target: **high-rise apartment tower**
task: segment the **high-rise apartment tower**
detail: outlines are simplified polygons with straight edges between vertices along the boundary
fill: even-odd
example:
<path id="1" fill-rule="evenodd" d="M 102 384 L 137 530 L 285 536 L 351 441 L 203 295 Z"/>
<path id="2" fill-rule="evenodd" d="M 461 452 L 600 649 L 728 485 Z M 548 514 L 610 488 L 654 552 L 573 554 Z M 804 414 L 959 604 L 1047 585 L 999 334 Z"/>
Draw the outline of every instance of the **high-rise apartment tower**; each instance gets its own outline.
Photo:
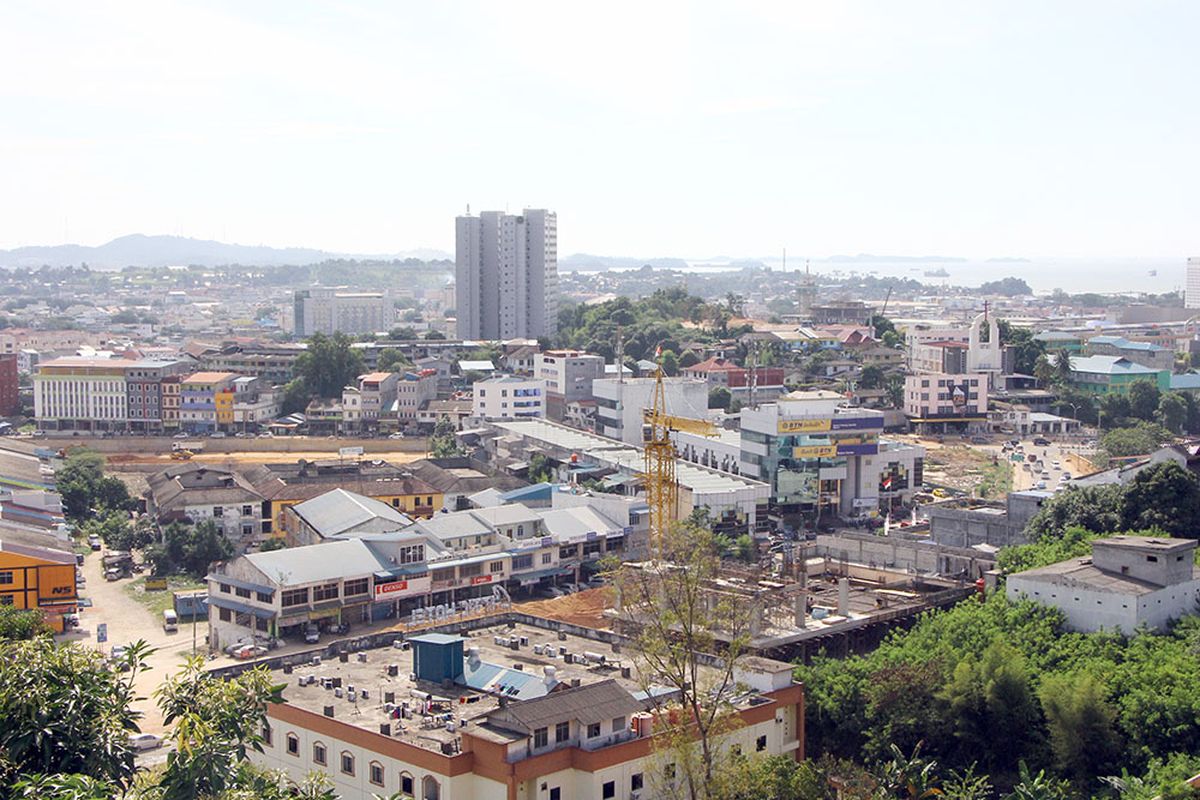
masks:
<path id="1" fill-rule="evenodd" d="M 553 335 L 557 329 L 558 299 L 557 252 L 557 222 L 555 213 L 544 209 L 525 209 L 521 215 L 511 215 L 501 212 L 483 212 L 476 216 L 459 216 L 456 220 L 456 303 L 458 336 L 463 339 L 505 340 L 516 338 L 536 338 Z"/>

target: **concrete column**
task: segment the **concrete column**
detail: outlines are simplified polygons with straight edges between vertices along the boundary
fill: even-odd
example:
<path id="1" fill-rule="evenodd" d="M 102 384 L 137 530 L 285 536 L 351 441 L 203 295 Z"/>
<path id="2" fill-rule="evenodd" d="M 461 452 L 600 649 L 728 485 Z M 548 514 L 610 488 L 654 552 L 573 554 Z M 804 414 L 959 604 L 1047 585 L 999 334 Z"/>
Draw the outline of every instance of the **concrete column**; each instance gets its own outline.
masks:
<path id="1" fill-rule="evenodd" d="M 794 601 L 794 623 L 797 628 L 804 629 L 806 626 L 806 608 L 807 594 L 804 592 L 799 592 Z"/>
<path id="2" fill-rule="evenodd" d="M 849 602 L 850 582 L 848 577 L 839 578 L 837 614 L 844 616 L 848 616 L 849 610 Z"/>

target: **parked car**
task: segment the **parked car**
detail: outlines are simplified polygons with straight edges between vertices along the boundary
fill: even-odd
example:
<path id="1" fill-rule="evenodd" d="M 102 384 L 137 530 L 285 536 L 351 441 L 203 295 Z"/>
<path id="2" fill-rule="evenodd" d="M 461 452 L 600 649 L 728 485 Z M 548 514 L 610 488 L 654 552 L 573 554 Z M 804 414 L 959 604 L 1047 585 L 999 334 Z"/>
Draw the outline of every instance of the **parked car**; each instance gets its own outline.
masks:
<path id="1" fill-rule="evenodd" d="M 162 746 L 164 741 L 162 737 L 156 734 L 150 733 L 143 733 L 129 736 L 130 747 L 138 752 L 155 749 Z"/>
<path id="2" fill-rule="evenodd" d="M 1036 484 L 1035 488 L 1039 490 L 1044 490 L 1048 487 L 1046 481 L 1042 480 Z"/>
<path id="3" fill-rule="evenodd" d="M 318 627 L 315 623 L 309 623 L 305 629 L 304 638 L 306 643 L 318 643 L 320 640 L 320 631 Z"/>
<path id="4" fill-rule="evenodd" d="M 117 569 L 111 568 L 104 571 L 104 576 L 107 581 L 113 582 L 119 580 L 122 576 L 123 573 Z"/>
<path id="5" fill-rule="evenodd" d="M 1056 460 L 1052 461 L 1052 467 L 1055 469 L 1059 469 L 1061 466 L 1060 461 Z"/>
<path id="6" fill-rule="evenodd" d="M 267 654 L 268 650 L 266 647 L 250 644 L 239 646 L 232 654 L 233 657 L 240 660 L 247 660 L 259 657 Z"/>
<path id="7" fill-rule="evenodd" d="M 88 539 L 88 543 L 92 551 L 99 551 L 102 547 L 102 540 L 97 534 L 91 534 Z"/>
<path id="8" fill-rule="evenodd" d="M 1052 443 L 1050 440 L 1044 437 L 1037 437 L 1033 439 L 1033 445 L 1040 447 L 1049 447 Z"/>

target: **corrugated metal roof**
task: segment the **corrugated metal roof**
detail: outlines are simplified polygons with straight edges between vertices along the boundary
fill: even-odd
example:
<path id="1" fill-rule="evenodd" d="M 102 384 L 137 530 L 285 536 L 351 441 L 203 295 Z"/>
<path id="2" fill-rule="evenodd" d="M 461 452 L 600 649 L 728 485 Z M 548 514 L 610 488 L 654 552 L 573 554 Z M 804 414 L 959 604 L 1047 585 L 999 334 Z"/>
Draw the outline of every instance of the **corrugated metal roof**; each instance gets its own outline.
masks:
<path id="1" fill-rule="evenodd" d="M 384 502 L 339 488 L 291 507 L 295 513 L 322 536 L 327 537 L 333 536 L 376 519 L 394 523 L 397 529 L 404 527 L 412 523 L 412 519 Z"/>
<path id="2" fill-rule="evenodd" d="M 329 542 L 316 545 L 248 554 L 244 556 L 255 568 L 282 586 L 292 586 L 358 575 L 368 575 L 391 566 L 382 562 L 364 542 L 354 539 Z"/>

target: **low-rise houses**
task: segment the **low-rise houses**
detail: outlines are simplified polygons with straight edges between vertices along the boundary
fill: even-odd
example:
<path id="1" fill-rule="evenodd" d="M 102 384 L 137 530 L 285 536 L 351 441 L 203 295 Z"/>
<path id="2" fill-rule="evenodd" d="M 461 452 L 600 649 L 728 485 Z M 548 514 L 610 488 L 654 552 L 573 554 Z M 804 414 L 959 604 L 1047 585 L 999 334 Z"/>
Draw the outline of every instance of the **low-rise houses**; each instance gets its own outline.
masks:
<path id="1" fill-rule="evenodd" d="M 1169 369 L 1159 369 L 1142 365 L 1122 356 L 1102 355 L 1084 356 L 1070 356 L 1070 383 L 1076 388 L 1088 394 L 1099 396 L 1116 393 L 1127 394 L 1132 384 L 1138 380 L 1148 380 L 1155 384 L 1160 391 L 1169 391 L 1171 373 Z"/>
<path id="2" fill-rule="evenodd" d="M 214 466 L 194 463 L 170 467 L 147 478 L 148 488 L 145 495 L 147 511 L 163 526 L 177 521 L 188 525 L 210 520 L 228 537 L 243 546 L 253 543 L 270 531 L 264 524 L 264 497 L 241 472 Z"/>

